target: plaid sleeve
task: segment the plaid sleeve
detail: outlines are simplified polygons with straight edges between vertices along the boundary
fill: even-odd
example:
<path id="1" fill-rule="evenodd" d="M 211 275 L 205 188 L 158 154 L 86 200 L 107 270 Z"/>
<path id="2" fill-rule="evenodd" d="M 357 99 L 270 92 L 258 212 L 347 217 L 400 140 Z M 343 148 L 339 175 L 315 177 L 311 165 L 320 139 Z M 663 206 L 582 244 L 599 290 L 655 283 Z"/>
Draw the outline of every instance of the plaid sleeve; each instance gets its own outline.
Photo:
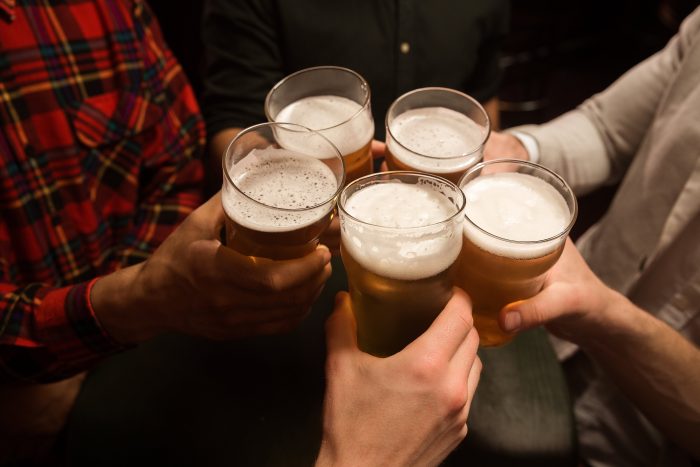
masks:
<path id="1" fill-rule="evenodd" d="M 105 355 L 120 348 L 99 325 L 89 301 L 91 279 L 144 260 L 201 201 L 202 166 L 199 159 L 204 146 L 204 127 L 194 95 L 183 72 L 163 40 L 157 23 L 143 0 L 73 1 L 29 6 L 18 2 L 12 18 L 0 16 L 0 221 L 0 380 L 50 381 L 87 368 Z"/>
<path id="2" fill-rule="evenodd" d="M 36 283 L 21 287 L 0 282 L 0 348 L 0 381 L 22 381 L 45 382 L 62 379 L 92 366 L 105 356 L 124 348 L 114 341 L 100 325 L 90 304 L 89 295 L 95 280 L 64 288 L 49 288 Z"/>

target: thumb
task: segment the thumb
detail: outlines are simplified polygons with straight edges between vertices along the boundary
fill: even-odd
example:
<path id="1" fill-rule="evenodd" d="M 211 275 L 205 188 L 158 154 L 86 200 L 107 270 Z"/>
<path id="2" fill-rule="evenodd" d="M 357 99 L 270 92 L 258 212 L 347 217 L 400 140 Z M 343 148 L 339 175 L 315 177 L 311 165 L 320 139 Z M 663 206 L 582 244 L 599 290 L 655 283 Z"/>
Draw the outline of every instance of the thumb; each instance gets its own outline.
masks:
<path id="1" fill-rule="evenodd" d="M 357 351 L 356 322 L 350 304 L 349 296 L 347 292 L 340 292 L 336 295 L 336 299 L 334 311 L 326 322 L 326 333 L 327 351 L 329 356 L 342 354 L 348 352 Z"/>
<path id="2" fill-rule="evenodd" d="M 566 288 L 560 284 L 553 284 L 543 290 L 532 298 L 511 303 L 502 309 L 499 315 L 499 324 L 504 331 L 511 333 L 545 324 L 562 316 L 568 313 L 571 309 L 569 301 L 571 294 Z"/>

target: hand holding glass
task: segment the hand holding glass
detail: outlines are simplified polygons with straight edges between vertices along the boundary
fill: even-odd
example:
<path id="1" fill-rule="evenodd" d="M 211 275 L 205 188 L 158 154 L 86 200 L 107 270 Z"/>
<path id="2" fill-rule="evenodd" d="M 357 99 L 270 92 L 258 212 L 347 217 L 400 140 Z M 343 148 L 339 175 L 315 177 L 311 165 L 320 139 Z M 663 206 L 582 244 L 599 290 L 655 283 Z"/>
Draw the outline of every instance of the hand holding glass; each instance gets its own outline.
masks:
<path id="1" fill-rule="evenodd" d="M 478 164 L 466 173 L 459 184 L 466 196 L 464 235 L 457 284 L 469 294 L 472 300 L 474 321 L 482 346 L 502 345 L 514 337 L 502 331 L 498 323 L 499 312 L 507 304 L 532 297 L 541 290 L 546 272 L 555 264 L 562 252 L 566 238 L 577 217 L 577 204 L 575 196 L 566 182 L 552 171 L 536 164 L 518 160 L 501 159 Z"/>
<path id="2" fill-rule="evenodd" d="M 450 299 L 462 240 L 464 196 L 458 187 L 447 180 L 427 174 L 412 172 L 386 172 L 363 177 L 349 184 L 341 194 L 338 202 L 341 225 L 341 254 L 347 274 L 352 304 L 358 327 L 358 345 L 363 351 L 379 356 L 387 356 L 398 352 L 425 331 Z"/>

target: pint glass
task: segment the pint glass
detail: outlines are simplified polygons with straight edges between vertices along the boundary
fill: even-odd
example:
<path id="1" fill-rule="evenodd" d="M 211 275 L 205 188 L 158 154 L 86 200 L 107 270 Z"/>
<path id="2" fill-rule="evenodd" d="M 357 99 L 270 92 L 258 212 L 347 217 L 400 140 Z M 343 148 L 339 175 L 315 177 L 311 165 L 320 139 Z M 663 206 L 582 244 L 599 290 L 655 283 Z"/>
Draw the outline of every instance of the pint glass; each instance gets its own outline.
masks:
<path id="1" fill-rule="evenodd" d="M 414 170 L 438 175 L 457 183 L 464 172 L 482 159 L 482 151 L 490 131 L 490 122 L 486 111 L 475 99 L 461 92 L 447 88 L 431 87 L 411 91 L 397 98 L 388 110 L 386 117 L 386 160 L 389 170 Z"/>
<path id="2" fill-rule="evenodd" d="M 460 182 L 466 198 L 464 233 L 457 284 L 469 294 L 472 300 L 474 321 L 482 346 L 496 346 L 508 342 L 513 336 L 501 331 L 498 321 L 499 312 L 507 304 L 532 297 L 541 290 L 546 273 L 557 261 L 564 247 L 565 240 L 577 217 L 577 204 L 575 196 L 565 181 L 552 171 L 531 162 L 503 159 L 478 164 L 466 173 Z"/>
<path id="3" fill-rule="evenodd" d="M 341 255 L 347 274 L 353 311 L 356 316 L 359 346 L 363 351 L 379 356 L 389 356 L 399 351 L 426 330 L 450 298 L 462 241 L 464 195 L 457 186 L 442 178 L 414 172 L 386 172 L 363 177 L 349 184 L 340 195 L 338 205 L 341 227 Z"/>
<path id="4" fill-rule="evenodd" d="M 230 142 L 222 158 L 223 170 L 222 202 L 226 217 L 226 245 L 245 255 L 277 259 L 289 259 L 301 257 L 313 251 L 319 242 L 319 237 L 332 221 L 337 196 L 344 184 L 344 165 L 342 157 L 336 147 L 322 135 L 305 127 L 291 124 L 265 123 L 244 129 Z"/>
<path id="5" fill-rule="evenodd" d="M 372 172 L 371 142 L 374 134 L 374 125 L 370 105 L 370 89 L 364 78 L 355 72 L 345 68 L 330 66 L 323 66 L 301 70 L 284 78 L 271 89 L 265 100 L 265 113 L 270 122 L 289 122 L 299 124 L 320 132 L 337 146 L 345 160 L 347 182 Z"/>

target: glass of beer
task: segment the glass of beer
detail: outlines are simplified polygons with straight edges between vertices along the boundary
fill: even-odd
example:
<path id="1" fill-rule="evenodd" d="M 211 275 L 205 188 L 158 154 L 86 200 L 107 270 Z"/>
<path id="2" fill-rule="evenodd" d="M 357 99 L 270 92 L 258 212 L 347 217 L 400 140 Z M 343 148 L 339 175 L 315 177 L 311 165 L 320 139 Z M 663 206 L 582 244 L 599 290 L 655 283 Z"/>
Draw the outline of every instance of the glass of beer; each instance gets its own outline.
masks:
<path id="1" fill-rule="evenodd" d="M 499 312 L 507 304 L 532 297 L 541 290 L 546 273 L 556 262 L 563 251 L 565 240 L 577 217 L 577 201 L 568 184 L 559 176 L 545 167 L 529 162 L 507 159 L 501 159 L 478 164 L 466 173 L 459 184 L 466 196 L 465 221 L 463 227 L 464 236 L 460 260 L 457 284 L 469 294 L 473 303 L 474 324 L 479 333 L 481 346 L 495 346 L 507 343 L 513 336 L 503 332 L 498 323 Z"/>
<path id="2" fill-rule="evenodd" d="M 242 254 L 273 259 L 290 259 L 302 257 L 314 250 L 319 242 L 319 238 L 333 218 L 336 199 L 344 184 L 344 161 L 338 149 L 323 135 L 300 125 L 276 123 L 263 123 L 243 130 L 230 142 L 222 158 L 223 172 L 222 202 L 226 217 L 226 245 Z"/>
<path id="3" fill-rule="evenodd" d="M 350 183 L 340 195 L 338 205 L 341 227 L 341 255 L 347 274 L 353 311 L 356 316 L 359 348 L 376 356 L 387 356 L 398 352 L 426 330 L 451 297 L 462 240 L 462 225 L 464 218 L 465 197 L 456 185 L 444 179 L 427 174 L 400 171 L 372 174 Z"/>
<path id="4" fill-rule="evenodd" d="M 487 113 L 478 101 L 463 93 L 448 88 L 428 87 L 411 91 L 397 98 L 387 111 L 386 120 L 386 160 L 389 170 L 414 170 L 438 175 L 457 183 L 466 170 L 478 163 L 482 158 L 483 148 L 490 131 L 490 123 Z"/>
<path id="5" fill-rule="evenodd" d="M 299 124 L 320 132 L 336 145 L 345 159 L 346 173 L 346 180 L 351 181 L 362 176 L 372 173 L 372 163 L 371 143 L 374 133 L 374 124 L 370 104 L 370 88 L 364 78 L 354 71 L 345 68 L 332 66 L 320 66 L 301 70 L 284 78 L 271 89 L 265 100 L 265 112 L 268 120 L 272 122 L 289 122 Z"/>

